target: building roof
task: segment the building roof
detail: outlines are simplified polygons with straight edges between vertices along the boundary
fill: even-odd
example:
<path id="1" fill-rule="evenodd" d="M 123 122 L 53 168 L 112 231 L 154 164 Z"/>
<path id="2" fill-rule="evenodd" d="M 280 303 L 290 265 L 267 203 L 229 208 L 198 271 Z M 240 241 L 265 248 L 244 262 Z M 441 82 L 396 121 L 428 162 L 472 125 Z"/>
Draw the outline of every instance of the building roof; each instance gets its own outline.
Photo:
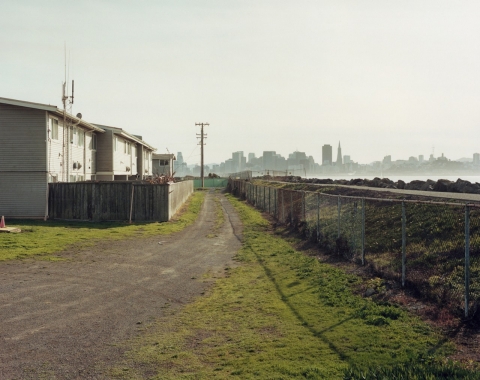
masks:
<path id="1" fill-rule="evenodd" d="M 152 157 L 152 159 L 156 159 L 171 160 L 176 160 L 176 158 L 174 154 L 153 154 Z"/>
<path id="2" fill-rule="evenodd" d="M 99 124 L 94 124 L 95 126 L 103 129 L 104 130 L 108 130 L 106 129 L 113 131 L 113 133 L 126 139 L 137 143 L 153 151 L 157 151 L 155 150 L 157 149 L 147 143 L 138 136 L 133 135 L 125 131 L 121 128 L 110 126 L 103 125 Z"/>
<path id="3" fill-rule="evenodd" d="M 86 128 L 97 132 L 104 133 L 104 130 L 96 126 L 66 112 L 65 111 L 65 116 L 63 110 L 56 107 L 57 106 L 18 100 L 14 99 L 4 98 L 0 97 L 0 104 L 5 104 L 34 109 L 45 110 L 54 113 L 60 117 L 67 117 L 71 121 L 77 123 L 82 126 Z"/>

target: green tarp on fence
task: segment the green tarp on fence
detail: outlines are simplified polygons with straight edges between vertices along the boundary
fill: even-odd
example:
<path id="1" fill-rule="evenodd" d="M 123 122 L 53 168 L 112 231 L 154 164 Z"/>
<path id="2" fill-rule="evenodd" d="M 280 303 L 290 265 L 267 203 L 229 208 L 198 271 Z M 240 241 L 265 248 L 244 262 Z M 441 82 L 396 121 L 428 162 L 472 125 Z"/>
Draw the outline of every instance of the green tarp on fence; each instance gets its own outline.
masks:
<path id="1" fill-rule="evenodd" d="M 218 187 L 226 187 L 228 183 L 228 179 L 226 178 L 205 178 L 204 181 L 204 187 L 208 188 L 213 187 L 213 188 Z M 202 187 L 201 180 L 202 179 L 194 179 L 194 189 Z"/>

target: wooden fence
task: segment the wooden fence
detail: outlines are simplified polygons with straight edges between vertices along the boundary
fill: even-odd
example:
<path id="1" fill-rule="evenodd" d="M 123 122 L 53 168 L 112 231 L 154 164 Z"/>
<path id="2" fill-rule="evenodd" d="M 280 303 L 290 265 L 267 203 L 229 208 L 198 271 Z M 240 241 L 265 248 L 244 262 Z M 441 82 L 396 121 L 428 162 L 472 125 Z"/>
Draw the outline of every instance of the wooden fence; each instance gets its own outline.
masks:
<path id="1" fill-rule="evenodd" d="M 136 182 L 105 182 L 49 183 L 49 219 L 108 221 L 168 221 L 193 191 L 193 181 L 186 181 L 168 185 L 161 185 Z"/>

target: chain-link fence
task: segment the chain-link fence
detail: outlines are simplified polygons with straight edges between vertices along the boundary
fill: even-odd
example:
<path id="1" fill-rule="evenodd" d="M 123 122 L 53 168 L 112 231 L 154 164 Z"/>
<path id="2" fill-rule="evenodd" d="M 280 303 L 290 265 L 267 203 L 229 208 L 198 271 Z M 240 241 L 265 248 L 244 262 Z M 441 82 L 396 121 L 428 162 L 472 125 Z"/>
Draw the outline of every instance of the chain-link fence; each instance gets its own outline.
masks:
<path id="1" fill-rule="evenodd" d="M 358 264 L 368 263 L 374 270 L 385 278 L 398 281 L 402 286 L 412 288 L 425 297 L 453 310 L 461 311 L 466 318 L 475 314 L 480 300 L 480 204 L 470 203 L 439 202 L 342 196 L 257 185 L 244 181 L 230 179 L 229 190 L 236 196 L 246 200 L 255 207 L 274 216 L 278 222 L 299 230 L 305 238 L 317 242 L 326 253 L 339 255 Z"/>

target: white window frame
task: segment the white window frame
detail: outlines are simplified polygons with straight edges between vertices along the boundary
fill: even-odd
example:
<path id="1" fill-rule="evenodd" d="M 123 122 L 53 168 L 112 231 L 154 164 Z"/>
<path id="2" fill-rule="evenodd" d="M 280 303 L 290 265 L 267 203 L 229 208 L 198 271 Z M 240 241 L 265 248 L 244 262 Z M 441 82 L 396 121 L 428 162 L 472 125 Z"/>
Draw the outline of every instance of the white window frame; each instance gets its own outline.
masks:
<path id="1" fill-rule="evenodd" d="M 77 144 L 79 147 L 83 147 L 85 144 L 85 133 L 83 129 L 77 128 Z"/>
<path id="2" fill-rule="evenodd" d="M 50 135 L 51 139 L 56 140 L 60 139 L 59 138 L 58 133 L 59 135 L 59 126 L 58 119 L 52 118 L 50 118 Z"/>

